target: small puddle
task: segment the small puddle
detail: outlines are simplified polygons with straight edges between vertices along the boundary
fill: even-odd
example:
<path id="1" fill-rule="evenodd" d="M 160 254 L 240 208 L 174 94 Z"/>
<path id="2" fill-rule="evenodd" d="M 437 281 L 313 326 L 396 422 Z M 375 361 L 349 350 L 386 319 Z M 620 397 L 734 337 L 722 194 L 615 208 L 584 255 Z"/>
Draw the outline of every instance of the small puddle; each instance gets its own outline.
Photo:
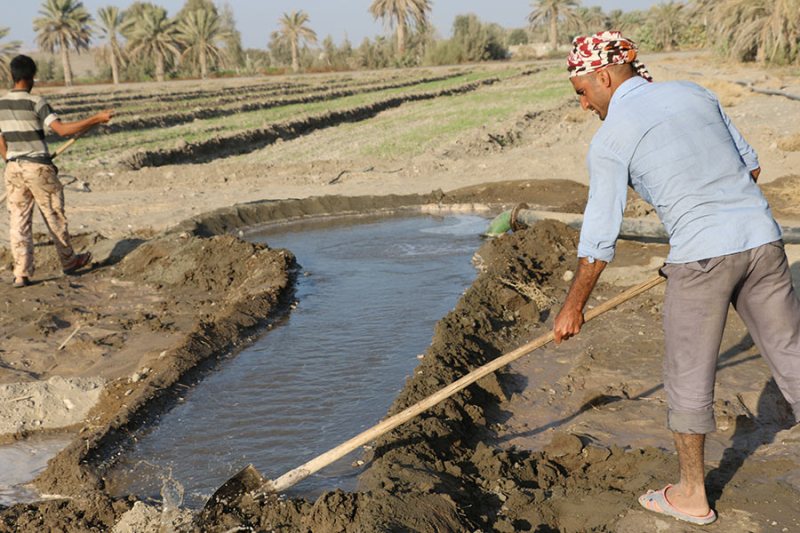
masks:
<path id="1" fill-rule="evenodd" d="M 66 435 L 59 435 L 55 436 L 35 436 L 0 447 L 0 505 L 11 505 L 15 503 L 25 503 L 40 499 L 39 493 L 25 485 L 31 481 L 45 468 L 48 461 L 69 444 L 71 437 Z"/>
<path id="2" fill-rule="evenodd" d="M 479 236 L 488 223 L 485 218 L 469 215 L 441 216 L 344 220 L 289 225 L 250 236 L 251 240 L 268 243 L 273 248 L 290 248 L 303 268 L 297 280 L 297 307 L 282 322 L 187 393 L 184 402 L 163 416 L 159 424 L 138 436 L 138 443 L 109 474 L 108 485 L 112 493 L 157 498 L 165 479 L 179 483 L 184 488 L 184 505 L 200 507 L 217 487 L 246 464 L 252 463 L 266 476 L 274 478 L 324 452 L 380 421 L 432 339 L 434 324 L 451 310 L 476 275 L 470 259 L 481 243 Z M 359 457 L 355 453 L 295 486 L 289 493 L 311 497 L 336 487 L 354 491 L 359 470 L 350 464 Z"/>

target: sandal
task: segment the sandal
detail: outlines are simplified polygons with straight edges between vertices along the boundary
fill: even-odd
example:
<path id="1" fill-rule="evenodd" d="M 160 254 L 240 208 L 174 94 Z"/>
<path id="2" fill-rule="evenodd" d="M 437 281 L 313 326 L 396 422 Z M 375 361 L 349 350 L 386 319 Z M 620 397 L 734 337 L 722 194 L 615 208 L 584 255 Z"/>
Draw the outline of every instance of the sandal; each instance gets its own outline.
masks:
<path id="1" fill-rule="evenodd" d="M 657 491 L 650 490 L 645 494 L 639 497 L 639 502 L 641 506 L 650 511 L 660 514 L 670 516 L 676 519 L 698 525 L 707 525 L 712 523 L 717 519 L 717 515 L 713 510 L 709 510 L 708 514 L 704 516 L 698 516 L 689 514 L 678 509 L 669 502 L 666 496 L 667 490 L 673 486 L 668 485 L 662 489 Z"/>
<path id="2" fill-rule="evenodd" d="M 92 256 L 90 252 L 84 252 L 86 253 L 77 254 L 74 260 L 70 266 L 63 268 L 63 273 L 69 275 L 74 273 L 91 262 Z"/>

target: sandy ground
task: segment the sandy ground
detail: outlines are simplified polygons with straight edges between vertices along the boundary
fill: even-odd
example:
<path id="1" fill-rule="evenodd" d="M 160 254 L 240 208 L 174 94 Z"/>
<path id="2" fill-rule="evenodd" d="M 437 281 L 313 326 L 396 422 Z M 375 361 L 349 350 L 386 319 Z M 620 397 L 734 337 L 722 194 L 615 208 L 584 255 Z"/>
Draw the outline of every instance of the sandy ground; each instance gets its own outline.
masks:
<path id="1" fill-rule="evenodd" d="M 409 159 L 353 158 L 348 146 L 380 133 L 380 117 L 405 112 L 401 106 L 346 132 L 334 127 L 248 154 L 199 165 L 178 165 L 138 170 L 83 168 L 73 165 L 64 171 L 89 184 L 91 193 L 71 184 L 66 191 L 71 228 L 81 249 L 92 249 L 100 262 L 90 273 L 68 279 L 58 275 L 53 252 L 43 239 L 37 250 L 37 284 L 23 291 L 11 290 L 7 271 L 0 292 L 0 397 L 7 406 L 0 415 L 0 440 L 14 440 L 41 430 L 79 428 L 75 442 L 37 482 L 41 489 L 62 493 L 102 488 L 96 473 L 78 464 L 101 461 L 102 450 L 113 448 L 141 415 L 170 407 L 169 389 L 192 385 L 193 369 L 230 352 L 291 296 L 291 253 L 253 247 L 229 237 L 201 238 L 205 226 L 217 233 L 237 229 L 246 218 L 239 213 L 216 216 L 217 226 L 186 221 L 221 208 L 263 200 L 339 196 L 338 200 L 312 200 L 252 216 L 262 222 L 288 216 L 374 210 L 442 203 L 442 194 L 430 192 L 484 184 L 446 197 L 445 202 L 501 206 L 523 201 L 545 209 L 580 213 L 586 194 L 585 152 L 598 123 L 569 99 L 545 110 L 533 103 L 511 121 L 484 126 Z M 623 497 L 607 501 L 598 487 L 604 483 L 628 497 L 652 483 L 673 482 L 674 459 L 664 425 L 663 393 L 659 386 L 661 345 L 658 292 L 609 315 L 565 347 L 545 350 L 514 365 L 504 379 L 510 393 L 488 409 L 486 442 L 511 452 L 545 453 L 557 472 L 604 470 L 605 448 L 616 461 L 629 461 L 612 446 L 645 449 L 643 460 L 627 467 L 623 489 L 596 473 L 592 490 L 559 500 L 544 514 L 504 520 L 512 530 L 535 519 L 573 532 L 589 525 L 616 531 L 685 531 L 631 508 Z M 800 518 L 795 509 L 799 480 L 795 433 L 785 433 L 786 418 L 767 371 L 740 322 L 733 316 L 724 341 L 717 408 L 720 431 L 711 438 L 708 461 L 715 505 L 727 517 L 713 530 L 800 531 Z M 796 146 L 798 101 L 751 92 L 735 82 L 799 94 L 800 82 L 786 73 L 729 65 L 712 66 L 700 55 L 673 55 L 656 57 L 648 65 L 657 79 L 691 79 L 718 91 L 732 118 L 761 156 L 763 185 L 780 222 L 800 226 L 800 146 Z M 664 246 L 626 243 L 617 262 L 603 275 L 607 283 L 592 304 L 653 273 L 666 253 Z M 92 527 L 115 522 L 132 504 L 108 501 L 96 495 Z M 573 261 L 574 254 L 563 257 L 533 283 L 551 282 L 550 305 L 562 297 L 567 283 L 554 281 Z M 588 509 L 607 507 L 616 515 L 597 525 L 588 518 L 570 523 L 569 513 L 587 514 L 576 506 L 588 495 L 601 498 Z M 538 485 L 552 494 L 560 477 L 545 478 L 539 469 Z M 468 522 L 481 527 L 500 521 L 489 512 L 485 520 L 470 513 Z M 350 200 L 346 197 L 422 194 L 415 198 Z M 528 335 L 524 319 L 508 345 Z M 7 219 L 0 220 L 0 244 L 7 243 Z M 500 147 L 491 139 L 505 134 L 515 142 Z M 247 261 L 257 255 L 270 267 L 258 269 Z M 370 487 L 376 487 L 384 466 L 376 466 Z M 800 252 L 788 247 L 797 274 Z M 521 497 L 515 512 L 538 496 Z M 588 453 L 593 454 L 579 469 L 575 461 Z M 183 222 L 173 233 L 161 233 Z M 37 530 L 32 520 L 24 528 Z"/>

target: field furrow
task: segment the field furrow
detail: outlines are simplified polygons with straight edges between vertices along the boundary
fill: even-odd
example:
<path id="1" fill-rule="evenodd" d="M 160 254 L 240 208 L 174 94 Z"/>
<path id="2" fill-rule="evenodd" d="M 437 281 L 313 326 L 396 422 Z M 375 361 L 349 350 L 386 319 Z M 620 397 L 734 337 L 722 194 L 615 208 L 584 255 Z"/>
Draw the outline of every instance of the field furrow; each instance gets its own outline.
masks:
<path id="1" fill-rule="evenodd" d="M 202 105 L 218 106 L 222 104 L 269 96 L 277 97 L 322 92 L 327 90 L 362 87 L 379 84 L 388 84 L 396 82 L 410 82 L 416 79 L 421 79 L 425 76 L 394 75 L 356 78 L 346 77 L 320 80 L 318 84 L 300 83 L 270 83 L 246 85 L 235 87 L 227 87 L 217 90 L 202 90 L 174 93 L 158 94 L 147 97 L 133 95 L 115 98 L 82 100 L 78 103 L 64 103 L 57 106 L 59 114 L 66 116 L 95 112 L 99 108 L 115 107 L 119 115 L 134 114 L 153 114 L 173 110 L 177 107 L 196 107 Z M 464 72 L 460 71 L 451 75 L 456 76 Z"/>
<path id="2" fill-rule="evenodd" d="M 184 107 L 192 107 L 188 110 L 176 112 L 164 112 L 164 110 L 152 110 L 144 116 L 132 113 L 128 114 L 131 118 L 124 118 L 126 113 L 121 113 L 123 118 L 116 118 L 114 122 L 103 128 L 96 130 L 97 134 L 112 133 L 145 129 L 169 127 L 199 120 L 203 120 L 243 113 L 270 109 L 278 107 L 327 101 L 357 95 L 410 87 L 448 80 L 461 75 L 450 75 L 418 79 L 395 83 L 336 90 L 323 90 L 322 92 L 309 94 L 306 90 L 302 96 L 273 98 L 253 102 L 251 97 L 242 97 L 229 100 L 216 101 L 213 105 L 202 105 L 202 102 L 190 102 Z"/>
<path id="3" fill-rule="evenodd" d="M 201 142 L 191 143 L 172 149 L 162 149 L 151 151 L 143 150 L 135 153 L 119 161 L 124 166 L 135 169 L 173 164 L 205 162 L 233 155 L 246 153 L 256 150 L 272 143 L 279 139 L 286 140 L 296 138 L 322 128 L 330 127 L 349 122 L 356 122 L 371 118 L 383 111 L 401 106 L 405 103 L 439 98 L 467 93 L 500 81 L 499 77 L 491 77 L 480 81 L 468 83 L 452 88 L 407 94 L 393 97 L 366 105 L 338 111 L 333 111 L 273 125 L 265 128 L 217 137 Z"/>

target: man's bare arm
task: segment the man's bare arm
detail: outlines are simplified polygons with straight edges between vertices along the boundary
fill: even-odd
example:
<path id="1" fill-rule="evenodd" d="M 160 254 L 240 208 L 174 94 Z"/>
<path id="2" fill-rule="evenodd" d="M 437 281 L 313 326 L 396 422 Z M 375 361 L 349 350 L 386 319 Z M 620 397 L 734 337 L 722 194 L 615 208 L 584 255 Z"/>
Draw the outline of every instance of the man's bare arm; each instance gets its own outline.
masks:
<path id="1" fill-rule="evenodd" d="M 95 125 L 109 122 L 113 116 L 114 110 L 105 110 L 81 121 L 67 122 L 63 122 L 59 120 L 55 120 L 50 124 L 50 128 L 59 136 L 66 137 L 84 132 Z"/>
<path id="2" fill-rule="evenodd" d="M 2 156 L 3 160 L 6 161 L 7 159 L 7 145 L 1 133 L 0 135 L 0 156 Z"/>
<path id="3" fill-rule="evenodd" d="M 761 168 L 759 167 L 749 172 L 754 182 L 757 182 L 761 172 Z"/>
<path id="4" fill-rule="evenodd" d="M 553 330 L 556 344 L 560 344 L 562 340 L 565 340 L 579 333 L 584 322 L 583 309 L 596 284 L 599 277 L 607 263 L 600 260 L 596 260 L 590 263 L 587 258 L 579 258 L 577 272 L 564 303 L 561 309 L 556 317 Z"/>

